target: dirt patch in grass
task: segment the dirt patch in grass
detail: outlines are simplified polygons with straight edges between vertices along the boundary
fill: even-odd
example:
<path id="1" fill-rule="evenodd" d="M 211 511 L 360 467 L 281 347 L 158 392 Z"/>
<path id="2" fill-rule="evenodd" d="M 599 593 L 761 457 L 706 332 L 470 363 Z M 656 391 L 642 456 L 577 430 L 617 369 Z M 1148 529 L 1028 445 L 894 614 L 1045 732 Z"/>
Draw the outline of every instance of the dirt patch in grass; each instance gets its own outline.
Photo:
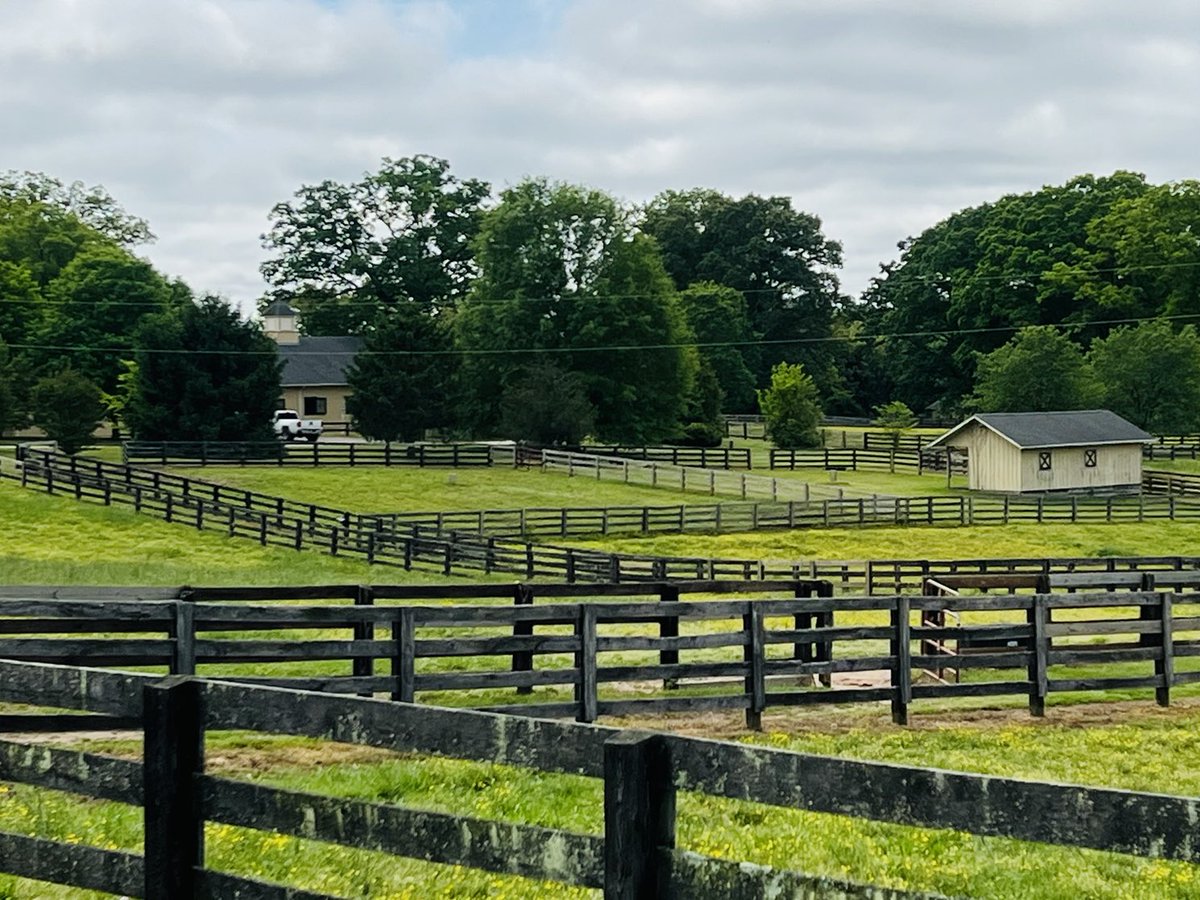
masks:
<path id="1" fill-rule="evenodd" d="M 764 732 L 841 734 L 865 728 L 894 729 L 898 731 L 936 731 L 949 728 L 985 731 L 1017 726 L 1031 728 L 1090 727 L 1194 719 L 1200 711 L 1200 698 L 1180 698 L 1165 709 L 1143 700 L 1048 706 L 1045 718 L 1032 717 L 1024 707 L 958 709 L 923 712 L 910 706 L 908 726 L 896 726 L 891 722 L 889 706 L 885 703 L 853 707 L 831 706 L 816 708 L 767 710 L 763 715 Z M 741 711 L 711 711 L 606 719 L 604 724 L 625 728 L 657 730 L 699 737 L 719 739 L 740 739 L 749 734 Z"/>

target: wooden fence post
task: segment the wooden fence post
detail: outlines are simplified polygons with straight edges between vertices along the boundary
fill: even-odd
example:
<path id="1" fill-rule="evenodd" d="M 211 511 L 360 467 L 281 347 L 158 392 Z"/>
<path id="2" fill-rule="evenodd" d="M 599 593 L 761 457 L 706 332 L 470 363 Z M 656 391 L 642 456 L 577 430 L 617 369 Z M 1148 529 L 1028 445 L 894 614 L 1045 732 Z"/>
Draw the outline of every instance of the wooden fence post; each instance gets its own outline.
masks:
<path id="1" fill-rule="evenodd" d="M 575 627 L 575 635 L 579 642 L 579 647 L 575 656 L 576 669 L 578 673 L 575 690 L 575 699 L 577 706 L 576 721 L 587 723 L 594 722 L 597 716 L 597 622 L 596 609 L 593 604 L 579 604 Z"/>
<path id="2" fill-rule="evenodd" d="M 392 639 L 395 645 L 392 660 L 392 676 L 394 683 L 391 699 L 400 702 L 413 703 L 415 694 L 415 617 L 412 609 L 405 607 L 398 610 L 397 615 L 392 624 Z"/>
<path id="3" fill-rule="evenodd" d="M 911 699 L 911 671 L 912 667 L 911 652 L 910 600 L 907 595 L 899 595 L 895 600 L 891 613 L 893 636 L 891 649 L 894 660 L 892 670 L 892 698 L 891 705 L 893 722 L 898 725 L 908 725 L 908 705 Z"/>
<path id="4" fill-rule="evenodd" d="M 676 801 L 669 747 L 663 736 L 624 732 L 604 742 L 603 757 L 604 785 L 604 900 L 650 900 L 670 896 L 669 865 L 665 855 L 675 847 Z"/>
<path id="5" fill-rule="evenodd" d="M 533 653 L 529 650 L 517 650 L 513 652 L 511 668 L 513 672 L 533 671 Z M 534 601 L 533 587 L 526 584 L 517 584 L 514 588 L 513 602 L 515 606 L 533 605 Z M 534 632 L 534 627 L 532 622 L 515 621 L 513 625 L 513 636 L 517 638 L 532 636 Z M 528 695 L 533 693 L 533 686 L 518 686 L 515 692 L 519 695 Z"/>
<path id="6" fill-rule="evenodd" d="M 175 900 L 196 895 L 199 871 L 204 863 L 204 825 L 197 793 L 196 776 L 202 772 L 204 735 L 201 685 L 191 678 L 172 676 L 143 688 L 144 761 L 143 766 L 144 800 L 144 897 L 148 900 Z"/>
<path id="7" fill-rule="evenodd" d="M 171 666 L 171 675 L 194 675 L 196 664 L 195 639 L 195 607 L 190 597 L 191 591 L 183 589 L 174 606 L 174 620 L 171 627 L 171 636 L 173 640 L 173 648 Z"/>
<path id="8" fill-rule="evenodd" d="M 677 638 L 679 634 L 679 616 L 667 616 L 659 619 L 659 638 Z M 674 603 L 679 602 L 680 596 L 678 585 L 672 584 L 665 584 L 659 588 L 659 601 L 665 603 Z M 678 665 L 679 661 L 679 652 L 676 648 L 669 650 L 660 650 L 659 657 L 659 664 L 663 666 Z M 663 678 L 663 689 L 670 690 L 677 688 L 678 682 L 677 677 L 671 676 Z"/>
<path id="9" fill-rule="evenodd" d="M 745 689 L 748 700 L 745 717 L 747 728 L 756 731 L 762 731 L 762 712 L 766 706 L 765 679 L 765 638 L 763 614 L 753 601 L 747 601 L 747 611 L 743 616 L 743 626 L 747 638 L 744 650 L 744 659 L 747 666 Z"/>
<path id="10" fill-rule="evenodd" d="M 1155 690 L 1156 703 L 1164 707 L 1169 705 L 1171 684 L 1173 680 L 1174 661 L 1173 657 L 1172 596 L 1168 591 L 1157 594 L 1158 606 L 1139 606 L 1139 619 L 1145 621 L 1157 621 L 1161 631 L 1157 634 L 1140 634 L 1138 643 L 1143 646 L 1160 647 L 1160 655 L 1154 662 L 1155 675 L 1159 682 Z M 1142 590 L 1153 590 L 1153 574 L 1144 573 Z"/>
<path id="11" fill-rule="evenodd" d="M 371 677 L 374 673 L 374 655 L 365 657 L 356 655 L 352 659 L 352 677 Z M 353 640 L 358 641 L 370 641 L 374 639 L 374 624 L 370 622 L 360 622 L 356 621 L 353 626 Z M 374 591 L 370 586 L 358 585 L 354 600 L 355 607 L 370 607 L 374 605 Z M 362 697 L 371 697 L 372 693 L 368 691 L 358 693 Z"/>
<path id="12" fill-rule="evenodd" d="M 1040 593 L 1033 598 L 1033 602 L 1028 614 L 1028 621 L 1031 627 L 1030 661 L 1028 670 L 1029 686 L 1029 710 L 1031 715 L 1041 717 L 1045 715 L 1045 698 L 1048 691 L 1047 661 L 1048 655 L 1046 628 L 1048 618 L 1047 599 L 1044 594 Z"/>

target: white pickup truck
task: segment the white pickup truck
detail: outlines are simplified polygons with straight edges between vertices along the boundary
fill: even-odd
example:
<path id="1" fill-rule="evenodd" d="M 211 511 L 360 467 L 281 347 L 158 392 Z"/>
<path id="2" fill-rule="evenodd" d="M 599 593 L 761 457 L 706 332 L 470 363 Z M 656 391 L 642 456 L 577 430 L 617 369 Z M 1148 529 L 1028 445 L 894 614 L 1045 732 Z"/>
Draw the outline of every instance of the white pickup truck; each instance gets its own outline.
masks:
<path id="1" fill-rule="evenodd" d="M 316 442 L 322 432 L 322 421 L 317 419 L 302 419 L 295 410 L 282 409 L 274 412 L 273 419 L 273 427 L 276 435 L 286 441 L 301 437 L 305 438 L 312 442 Z"/>

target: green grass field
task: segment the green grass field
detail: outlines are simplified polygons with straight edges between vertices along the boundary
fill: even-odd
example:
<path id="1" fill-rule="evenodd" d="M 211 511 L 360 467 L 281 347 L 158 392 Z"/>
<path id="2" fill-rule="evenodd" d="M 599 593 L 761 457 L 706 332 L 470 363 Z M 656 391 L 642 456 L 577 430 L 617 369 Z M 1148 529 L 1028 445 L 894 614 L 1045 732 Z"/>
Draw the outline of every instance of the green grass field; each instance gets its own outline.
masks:
<path id="1" fill-rule="evenodd" d="M 1027 718 L 1019 698 L 955 705 L 934 700 L 913 705 L 914 728 L 889 724 L 885 705 L 767 712 L 765 734 L 748 738 L 733 718 L 678 717 L 628 722 L 748 739 L 794 750 L 1200 796 L 1200 700 L 1182 691 L 1170 710 L 1157 710 L 1144 690 L 1133 704 L 1074 703 L 1073 696 L 1055 696 L 1044 721 Z M 887 885 L 982 897 L 1200 898 L 1200 867 L 897 826 L 686 795 L 680 801 L 679 845 L 706 853 Z M 219 584 L 436 582 L 436 575 L 367 565 L 308 552 L 268 549 L 132 513 L 29 492 L 0 481 L 0 583 L 115 584 Z M 598 833 L 602 822 L 599 782 L 493 766 L 350 750 L 291 739 L 217 734 L 209 744 L 210 763 L 215 770 L 287 787 Z M 1200 527 L 1166 522 L 1110 525 L 847 529 L 604 540 L 602 546 L 637 552 L 789 559 L 940 558 L 1190 554 L 1200 551 Z M 453 482 L 445 470 L 206 470 L 196 473 L 288 497 L 367 511 L 678 502 L 679 494 L 532 472 L 461 470 Z M 354 897 L 581 897 L 585 892 L 210 825 L 209 859 L 220 868 Z M 120 806 L 0 784 L 0 828 L 116 847 L 140 846 L 140 813 Z M 82 898 L 96 895 L 0 877 L 0 898 Z M 109 740 L 93 748 L 135 754 L 136 744 Z"/>

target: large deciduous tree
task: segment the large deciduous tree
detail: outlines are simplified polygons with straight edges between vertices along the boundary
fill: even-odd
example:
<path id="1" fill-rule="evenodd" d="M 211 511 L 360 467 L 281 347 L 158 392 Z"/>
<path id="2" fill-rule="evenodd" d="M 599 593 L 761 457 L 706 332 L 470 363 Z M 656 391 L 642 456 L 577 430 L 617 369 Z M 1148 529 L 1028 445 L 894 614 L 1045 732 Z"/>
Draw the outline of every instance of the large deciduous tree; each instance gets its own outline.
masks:
<path id="1" fill-rule="evenodd" d="M 22 203 L 57 209 L 113 242 L 126 247 L 131 247 L 153 241 L 154 237 L 147 222 L 126 212 L 102 186 L 87 186 L 78 181 L 68 184 L 44 173 L 8 171 L 0 175 L 0 203 Z"/>
<path id="2" fill-rule="evenodd" d="M 1177 331 L 1164 319 L 1116 329 L 1107 338 L 1094 341 L 1089 356 L 1102 388 L 1104 406 L 1146 430 L 1158 434 L 1188 434 L 1200 430 L 1200 337 L 1193 326 L 1187 326 Z"/>
<path id="3" fill-rule="evenodd" d="M 1083 326 L 1112 317 L 1112 307 L 1100 301 L 1097 283 L 1117 278 L 1105 255 L 1097 255 L 1088 226 L 1123 202 L 1140 196 L 1148 189 L 1144 177 L 1135 173 L 1117 172 L 1108 177 L 1080 176 L 1065 183 L 960 211 L 916 237 L 902 242 L 900 260 L 888 266 L 863 297 L 880 332 L 887 334 L 886 357 L 896 393 L 919 411 L 933 405 L 952 413 L 972 388 L 977 359 L 1002 345 L 1014 329 L 1030 325 L 1070 324 Z M 1104 325 L 1082 329 L 1083 338 L 1105 332 Z"/>
<path id="4" fill-rule="evenodd" d="M 1075 410 L 1093 407 L 1098 402 L 1099 393 L 1093 372 L 1080 348 L 1053 326 L 1031 326 L 1021 330 L 1011 341 L 981 358 L 978 364 L 973 406 L 980 412 L 1009 412 Z"/>
<path id="5" fill-rule="evenodd" d="M 790 198 L 750 195 L 736 199 L 711 190 L 698 189 L 684 192 L 668 191 L 655 198 L 644 211 L 642 228 L 659 242 L 667 270 L 681 291 L 697 282 L 711 282 L 740 290 L 746 298 L 750 324 L 755 336 L 765 342 L 760 351 L 747 345 L 740 350 L 746 365 L 755 373 L 758 384 L 764 384 L 774 365 L 780 361 L 801 362 L 826 391 L 839 381 L 829 343 L 835 311 L 841 300 L 836 271 L 842 264 L 841 244 L 825 237 L 818 217 L 794 209 Z"/>
<path id="6" fill-rule="evenodd" d="M 444 325 L 410 302 L 397 307 L 379 321 L 366 335 L 363 349 L 357 356 L 347 375 L 347 381 L 352 393 L 347 402 L 347 410 L 360 433 L 371 439 L 388 441 L 421 439 L 426 429 L 448 425 L 450 416 L 452 383 L 455 370 L 451 338 Z"/>
<path id="7" fill-rule="evenodd" d="M 629 214 L 608 195 L 590 188 L 532 179 L 503 192 L 500 204 L 486 215 L 475 253 L 481 274 L 455 317 L 456 340 L 463 353 L 464 421 L 479 434 L 494 432 L 500 421 L 503 398 L 538 353 L 545 353 L 558 367 L 577 374 L 595 411 L 596 436 L 616 442 L 644 443 L 659 440 L 676 429 L 698 364 L 692 337 L 654 242 L 634 229 Z"/>
<path id="8" fill-rule="evenodd" d="M 176 296 L 175 290 L 150 264 L 113 245 L 99 245 L 82 250 L 44 290 L 49 305 L 37 339 L 45 348 L 37 354 L 41 367 L 52 370 L 67 364 L 94 382 L 104 391 L 114 393 L 134 333 L 143 318 L 167 310 Z"/>
<path id="9" fill-rule="evenodd" d="M 271 212 L 271 228 L 262 240 L 273 255 L 261 268 L 276 297 L 282 297 L 303 313 L 302 325 L 309 334 L 365 334 L 381 315 L 410 303 L 429 313 L 447 307 L 464 292 L 474 273 L 471 244 L 478 230 L 482 204 L 491 191 L 485 182 L 454 177 L 446 160 L 421 155 L 397 160 L 385 159 L 379 170 L 349 184 L 328 181 L 299 189 L 292 201 L 277 204 Z"/>
<path id="10" fill-rule="evenodd" d="M 754 372 L 747 362 L 747 358 L 757 361 L 757 352 L 744 296 L 735 289 L 709 282 L 697 282 L 680 293 L 681 306 L 689 326 L 695 336 L 700 357 L 708 366 L 720 387 L 725 411 L 741 413 L 754 411 L 756 402 Z"/>
<path id="11" fill-rule="evenodd" d="M 271 418 L 280 394 L 280 363 L 275 344 L 256 324 L 243 321 L 228 303 L 216 296 L 204 296 L 200 300 L 146 318 L 135 333 L 135 364 L 130 392 L 124 408 L 124 421 L 139 440 L 268 441 L 274 439 Z"/>

